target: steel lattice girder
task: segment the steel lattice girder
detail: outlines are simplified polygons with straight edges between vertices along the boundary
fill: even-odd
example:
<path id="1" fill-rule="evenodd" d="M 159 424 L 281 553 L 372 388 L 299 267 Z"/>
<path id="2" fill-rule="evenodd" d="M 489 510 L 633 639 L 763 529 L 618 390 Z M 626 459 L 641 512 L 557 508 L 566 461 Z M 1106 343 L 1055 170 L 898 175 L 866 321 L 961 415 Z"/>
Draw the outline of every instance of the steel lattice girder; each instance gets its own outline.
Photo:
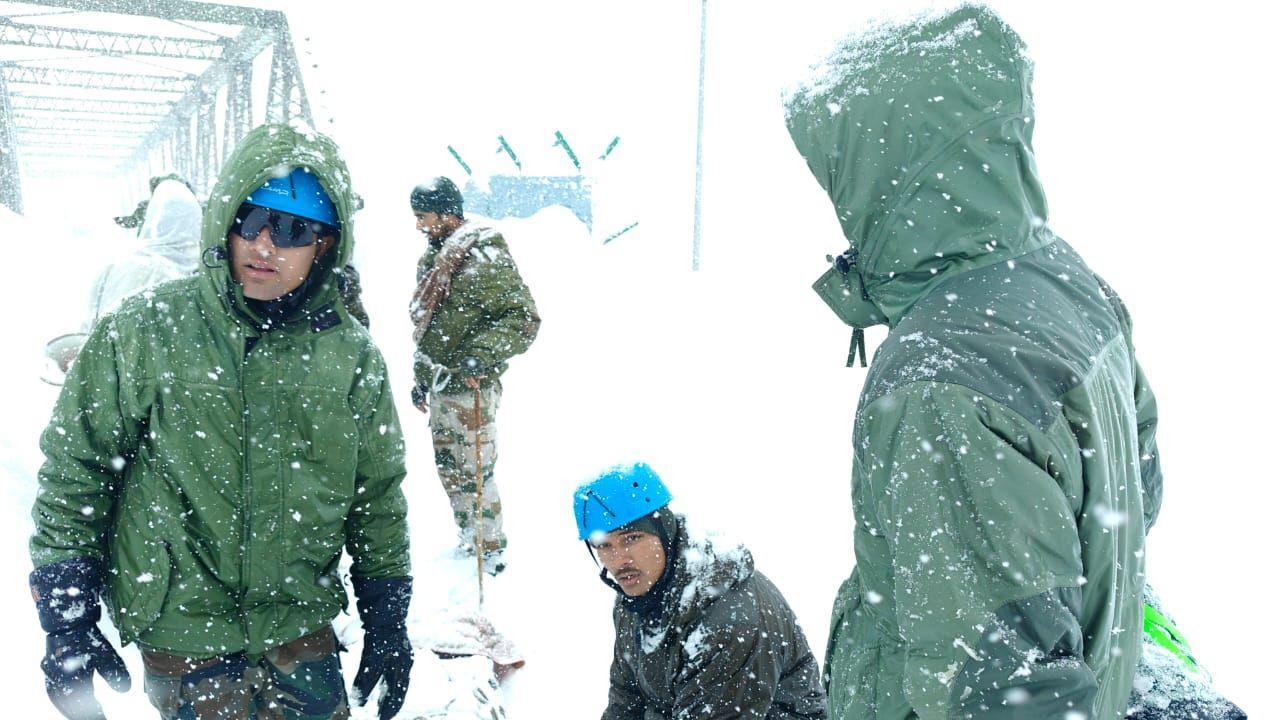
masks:
<path id="1" fill-rule="evenodd" d="M 147 125 L 124 127 L 112 125 L 97 128 L 89 127 L 80 127 L 73 130 L 77 137 L 111 139 L 129 143 L 135 147 L 137 143 L 149 131 L 151 126 Z M 13 131 L 23 136 L 53 135 L 64 139 L 68 138 L 68 131 L 63 129 L 40 126 L 14 126 Z"/>
<path id="2" fill-rule="evenodd" d="M 0 45 L 6 44 L 107 54 L 112 56 L 129 55 L 204 60 L 217 60 L 224 53 L 224 41 L 166 36 L 144 35 L 18 23 L 6 18 L 0 18 Z"/>
<path id="3" fill-rule="evenodd" d="M 242 137 L 252 128 L 252 63 L 244 62 L 233 68 L 228 78 L 227 93 L 227 102 L 223 141 L 223 155 L 227 155 L 238 141 Z"/>
<path id="4" fill-rule="evenodd" d="M 10 96 L 14 111 L 62 112 L 94 112 L 104 114 L 145 115 L 167 115 L 172 107 L 171 103 L 126 101 L 89 98 L 76 98 L 41 95 L 31 95 L 11 92 Z"/>
<path id="5" fill-rule="evenodd" d="M 25 84 L 58 85 L 139 91 L 182 92 L 170 106 L 170 113 L 156 123 L 138 125 L 133 117 L 77 123 L 70 108 L 59 107 L 61 118 L 34 118 L 25 112 L 17 126 L 20 131 L 56 128 L 71 133 L 125 127 L 148 131 L 121 170 L 150 164 L 158 150 L 202 191 L 212 179 L 220 155 L 228 152 L 253 123 L 251 86 L 252 64 L 262 51 L 274 46 L 266 115 L 269 121 L 289 121 L 295 117 L 312 123 L 311 111 L 284 14 L 279 11 L 184 0 L 11 0 L 35 7 L 57 7 L 79 12 L 93 12 L 240 26 L 236 36 L 211 39 L 149 35 L 23 24 L 0 18 L 0 44 L 17 39 L 28 45 L 80 49 L 101 54 L 132 55 L 158 55 L 210 61 L 199 77 L 131 76 L 125 74 L 28 67 L 0 62 L 0 80 L 7 76 Z M 203 134 L 216 131 L 216 122 L 209 122 L 219 93 L 225 86 L 227 94 L 223 143 L 204 139 Z M 194 138 L 192 132 L 193 120 L 200 120 Z M 105 105 L 94 109 L 109 111 Z"/>
<path id="6" fill-rule="evenodd" d="M 26 108 L 14 107 L 14 120 L 23 123 L 22 127 L 32 127 L 49 120 L 64 118 L 70 120 L 81 120 L 103 127 L 110 126 L 122 121 L 133 124 L 141 124 L 151 128 L 165 116 L 158 114 L 134 113 L 125 113 L 113 111 L 84 110 L 32 111 Z"/>
<path id="7" fill-rule="evenodd" d="M 24 151 L 23 156 L 24 163 L 34 158 L 38 159 L 63 158 L 72 161 L 86 159 L 101 160 L 105 162 L 118 161 L 127 156 L 127 151 L 120 153 L 84 150 L 69 150 L 65 151 L 36 149 L 31 151 Z"/>
<path id="8" fill-rule="evenodd" d="M 0 203 L 17 213 L 22 213 L 23 207 L 21 189 L 21 178 L 16 150 L 17 142 L 14 131 L 7 84 L 4 76 L 0 73 Z"/>
<path id="9" fill-rule="evenodd" d="M 211 64 L 181 99 L 176 102 L 173 110 L 140 145 L 132 161 L 138 163 L 144 162 L 151 151 L 161 146 L 185 125 L 189 125 L 192 117 L 202 106 L 213 103 L 218 89 L 230 82 L 230 78 L 235 75 L 265 49 L 278 42 L 287 32 L 281 15 L 281 29 L 266 30 L 255 27 L 247 27 L 229 44 L 227 52 L 222 61 Z M 212 178 L 198 178 L 187 176 L 201 191 Z M 191 151 L 191 143 L 180 143 L 181 150 Z M 182 151 L 175 153 L 175 162 L 182 162 Z"/>
<path id="10" fill-rule="evenodd" d="M 21 141 L 24 147 L 72 147 L 76 146 L 95 147 L 108 147 L 112 149 L 122 149 L 132 152 L 134 148 L 133 144 L 124 138 L 76 136 L 73 140 L 64 135 L 50 134 L 43 135 L 23 135 Z"/>
<path id="11" fill-rule="evenodd" d="M 19 132 L 26 130 L 50 130 L 67 133 L 75 133 L 83 131 L 95 131 L 108 129 L 125 130 L 132 130 L 141 133 L 152 129 L 155 125 L 154 121 L 136 121 L 120 118 L 113 119 L 109 123 L 100 120 L 96 121 L 86 118 L 61 117 L 51 118 L 32 118 L 28 116 L 20 118 L 15 118 L 12 122 L 13 129 Z"/>
<path id="12" fill-rule="evenodd" d="M 87 151 L 109 151 L 114 154 L 123 156 L 132 153 L 134 149 L 130 146 L 101 140 L 95 141 L 77 140 L 73 142 L 51 138 L 47 139 L 24 139 L 24 155 L 27 151 L 46 149 L 83 149 Z"/>
<path id="13" fill-rule="evenodd" d="M 310 108 L 301 79 L 292 43 L 287 32 L 281 32 L 273 51 L 269 89 L 267 115 L 269 122 L 288 122 L 295 117 L 304 118 L 309 124 L 312 120 Z"/>
<path id="14" fill-rule="evenodd" d="M 14 0 L 23 4 L 71 9 L 76 11 L 121 14 L 189 21 L 269 28 L 274 27 L 280 16 L 279 12 L 249 7 L 222 5 L 191 0 L 166 0 L 159 2 L 152 0 Z"/>
<path id="15" fill-rule="evenodd" d="M 4 74 L 11 85 L 37 85 L 162 93 L 182 93 L 189 89 L 195 78 L 194 74 L 187 77 L 152 75 L 135 75 L 131 74 L 28 66 L 9 63 L 0 63 L 0 73 Z"/>

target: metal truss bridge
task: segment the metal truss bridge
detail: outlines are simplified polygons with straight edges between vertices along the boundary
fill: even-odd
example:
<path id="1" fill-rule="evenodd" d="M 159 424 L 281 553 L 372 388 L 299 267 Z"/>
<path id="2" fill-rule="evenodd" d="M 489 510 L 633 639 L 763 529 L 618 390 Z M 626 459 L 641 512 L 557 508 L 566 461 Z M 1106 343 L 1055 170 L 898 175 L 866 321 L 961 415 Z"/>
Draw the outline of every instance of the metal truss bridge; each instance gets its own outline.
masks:
<path id="1" fill-rule="evenodd" d="M 225 158 L 243 135 L 260 122 L 313 121 L 286 18 L 283 12 L 186 0 L 0 0 L 0 204 L 22 213 L 22 179 L 63 174 L 70 164 L 82 169 L 88 163 L 132 179 L 139 188 L 152 173 L 177 172 L 191 183 L 198 195 L 207 194 Z M 255 83 L 255 72 L 266 79 Z"/>

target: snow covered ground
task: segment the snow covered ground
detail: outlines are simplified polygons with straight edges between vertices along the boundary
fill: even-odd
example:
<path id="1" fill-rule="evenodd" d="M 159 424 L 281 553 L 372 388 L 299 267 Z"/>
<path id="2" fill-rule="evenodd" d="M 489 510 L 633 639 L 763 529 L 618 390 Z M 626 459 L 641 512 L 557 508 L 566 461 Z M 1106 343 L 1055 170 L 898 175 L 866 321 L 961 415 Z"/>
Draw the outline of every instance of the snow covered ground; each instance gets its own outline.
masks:
<path id="1" fill-rule="evenodd" d="M 491 163 L 499 132 L 512 141 L 532 173 L 564 173 L 566 160 L 550 145 L 558 128 L 587 155 L 617 134 L 623 139 L 608 161 L 588 166 L 600 175 L 597 230 L 638 219 L 638 228 L 605 246 L 560 207 L 502 225 L 545 321 L 539 339 L 506 375 L 497 471 L 511 539 L 510 569 L 486 588 L 487 611 L 529 659 L 505 686 L 511 718 L 593 717 L 603 708 L 611 643 L 611 592 L 595 580 L 595 567 L 575 537 L 568 501 L 572 487 L 604 464 L 646 458 L 669 480 L 680 509 L 745 541 L 796 610 L 813 646 L 821 653 L 832 596 L 853 562 L 848 480 L 852 415 L 863 372 L 843 367 L 849 335 L 808 288 L 844 244 L 830 206 L 792 147 L 782 122 L 778 93 L 840 36 L 891 2 L 710 3 L 702 271 L 690 272 L 698 4 L 668 0 L 628 6 L 568 0 L 549 3 L 378 4 L 338 15 L 318 4 L 272 3 L 289 11 L 320 126 L 342 145 L 367 208 L 358 216 L 357 251 L 375 336 L 392 369 L 409 444 L 409 495 L 415 559 L 415 632 L 424 633 L 439 609 L 474 601 L 469 569 L 447 558 L 454 537 L 448 506 L 436 480 L 425 419 L 409 404 L 410 332 L 405 309 L 421 244 L 405 202 L 411 184 L 435 174 L 461 175 L 444 147 L 451 143 L 478 167 Z M 1053 8 L 1013 0 L 993 3 L 1025 38 L 1037 63 L 1038 158 L 1055 229 L 1122 293 L 1135 318 L 1139 354 L 1160 399 L 1166 490 L 1163 514 L 1149 541 L 1149 577 L 1223 691 L 1257 718 L 1275 714 L 1270 657 L 1255 615 L 1270 611 L 1275 485 L 1273 416 L 1280 398 L 1272 369 L 1277 236 L 1269 214 L 1277 147 L 1265 111 L 1275 12 L 1241 2 L 1155 11 L 1085 1 Z M 51 717 L 36 667 L 43 644 L 26 587 L 28 516 L 40 456 L 35 444 L 57 390 L 38 381 L 43 342 L 78 325 L 87 285 L 105 257 L 129 243 L 108 217 L 131 208 L 106 178 L 71 178 L 59 187 L 32 186 L 25 219 L 0 210 L 0 231 L 17 264 L 0 290 L 6 344 L 0 418 L 0 545 L 10 556 L 0 580 L 10 706 L 29 718 Z M 433 707 L 450 666 L 422 652 L 404 718 Z M 109 717 L 149 717 L 136 650 L 126 649 L 136 687 L 127 697 L 100 690 Z M 358 654 L 343 659 L 353 675 Z"/>

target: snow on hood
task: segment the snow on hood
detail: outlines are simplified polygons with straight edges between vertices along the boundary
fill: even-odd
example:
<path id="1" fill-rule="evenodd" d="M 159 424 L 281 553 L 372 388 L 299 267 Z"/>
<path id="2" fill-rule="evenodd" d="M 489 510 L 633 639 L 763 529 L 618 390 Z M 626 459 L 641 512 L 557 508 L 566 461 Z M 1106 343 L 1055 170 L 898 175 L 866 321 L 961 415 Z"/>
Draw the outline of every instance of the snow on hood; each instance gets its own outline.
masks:
<path id="1" fill-rule="evenodd" d="M 144 251 L 162 256 L 175 264 L 184 272 L 191 272 L 195 270 L 198 259 L 200 243 L 200 233 L 203 211 L 192 192 L 182 183 L 175 180 L 164 180 L 157 186 L 150 199 L 139 235 Z"/>
<path id="2" fill-rule="evenodd" d="M 871 300 L 893 325 L 924 295 L 949 277 L 1030 253 L 1054 240 L 1047 226 L 1047 204 L 1037 174 L 1032 146 L 1034 111 L 1031 93 L 1032 67 L 1021 38 L 997 15 L 983 5 L 969 4 L 874 25 L 846 38 L 827 60 L 814 68 L 811 79 L 787 98 L 785 120 L 793 141 L 830 200 L 850 246 L 859 250 L 858 271 Z"/>
<path id="3" fill-rule="evenodd" d="M 225 252 L 227 232 L 241 203 L 255 190 L 274 177 L 283 176 L 296 167 L 304 167 L 313 172 L 337 209 L 340 229 L 337 245 L 318 261 L 313 272 L 320 272 L 322 276 L 309 290 L 305 306 L 310 311 L 339 300 L 336 275 L 351 259 L 355 240 L 353 217 L 356 207 L 349 172 L 338 147 L 332 139 L 297 121 L 289 124 L 278 123 L 262 125 L 252 130 L 242 138 L 226 161 L 210 195 L 204 214 L 201 233 L 201 252 Z M 224 263 L 200 264 L 219 296 L 237 304 L 243 302 L 239 288 L 233 281 L 229 266 Z"/>

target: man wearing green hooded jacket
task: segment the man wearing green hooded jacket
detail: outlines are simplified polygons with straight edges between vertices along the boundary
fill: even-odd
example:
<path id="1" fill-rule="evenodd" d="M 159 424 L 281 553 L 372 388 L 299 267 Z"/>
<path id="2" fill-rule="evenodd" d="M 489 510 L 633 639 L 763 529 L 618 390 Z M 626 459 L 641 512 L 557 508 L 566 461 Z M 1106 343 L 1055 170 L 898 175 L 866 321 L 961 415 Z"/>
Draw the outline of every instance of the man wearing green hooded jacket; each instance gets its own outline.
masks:
<path id="1" fill-rule="evenodd" d="M 366 633 L 355 691 L 366 698 L 380 678 L 388 685 L 379 707 L 382 720 L 393 717 L 403 700 L 413 657 L 404 626 L 411 590 L 403 479 L 403 442 L 382 357 L 363 327 L 347 314 L 335 279 L 354 247 L 350 177 L 335 145 L 325 136 L 271 124 L 243 137 L 224 168 L 203 218 L 201 272 L 136 295 L 97 323 L 70 372 L 40 445 L 46 456 L 34 511 L 31 587 L 48 640 L 43 665 L 50 700 L 68 718 L 102 716 L 91 686 L 96 671 L 118 691 L 130 686 L 125 666 L 98 629 L 100 594 L 124 643 L 138 642 L 143 652 L 146 693 L 163 718 L 343 718 L 349 715 L 331 622 L 348 601 L 338 568 L 344 546 L 352 558 L 351 575 Z"/>
<path id="2" fill-rule="evenodd" d="M 1031 66 L 1019 37 L 987 8 L 967 6 L 875 28 L 841 46 L 813 83 L 788 101 L 787 123 L 795 144 L 828 194 L 851 247 L 814 287 L 855 333 L 856 350 L 864 327 L 886 323 L 891 331 L 869 369 L 855 421 L 853 482 L 855 570 L 837 593 L 825 666 L 832 718 L 1121 718 L 1126 710 L 1142 642 L 1145 535 L 1160 507 L 1162 481 L 1155 439 L 1156 403 L 1134 354 L 1129 315 L 1115 294 L 1046 223 L 1047 209 L 1032 150 Z"/>

